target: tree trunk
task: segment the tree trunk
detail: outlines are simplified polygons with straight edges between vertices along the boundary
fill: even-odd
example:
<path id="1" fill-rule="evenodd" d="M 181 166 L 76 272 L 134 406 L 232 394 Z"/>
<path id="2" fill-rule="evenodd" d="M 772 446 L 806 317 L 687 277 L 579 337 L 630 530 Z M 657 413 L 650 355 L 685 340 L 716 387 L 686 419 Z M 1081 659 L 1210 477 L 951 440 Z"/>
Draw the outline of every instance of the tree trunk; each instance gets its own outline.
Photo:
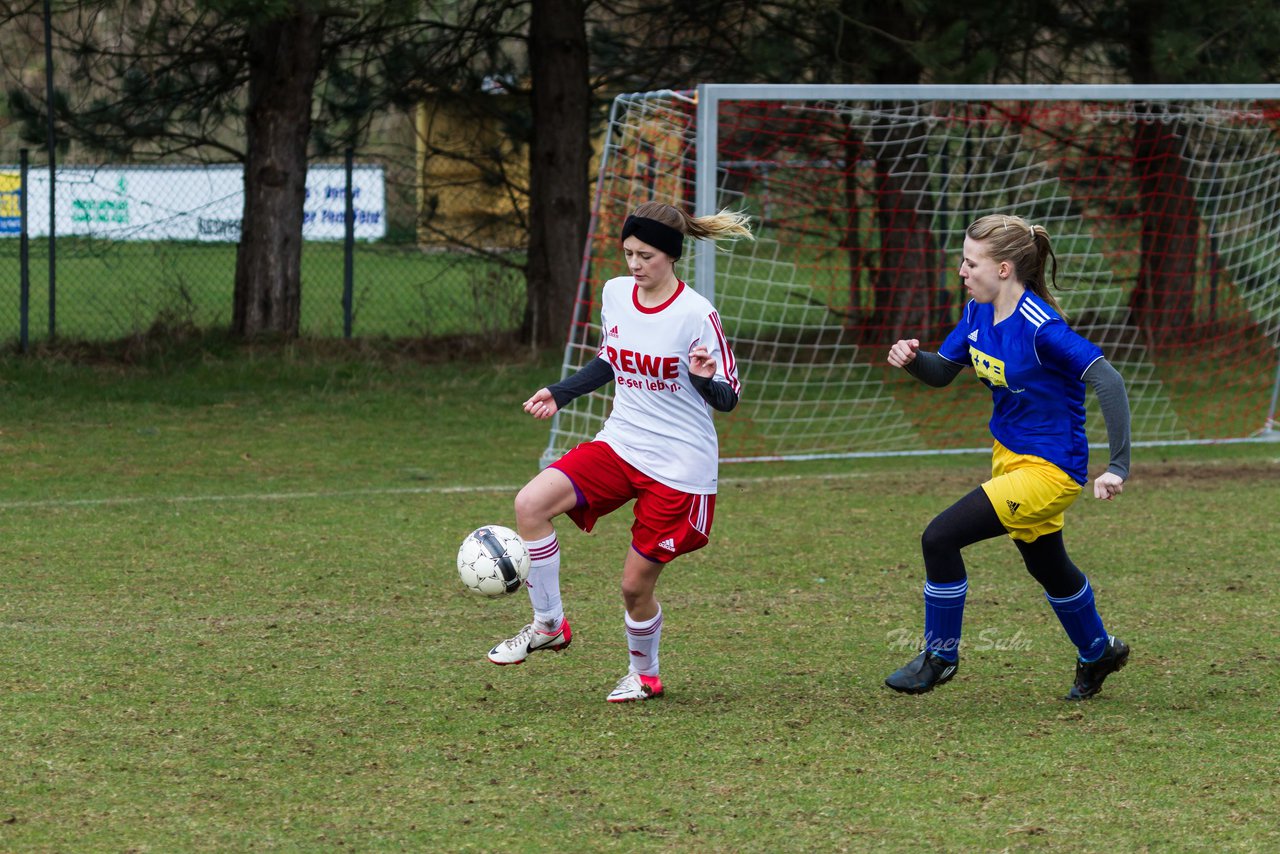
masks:
<path id="1" fill-rule="evenodd" d="M 927 135 L 921 133 L 904 104 L 877 122 L 863 142 L 865 154 L 875 159 L 875 217 L 879 248 L 871 282 L 872 311 L 861 337 L 866 343 L 885 344 L 906 337 L 931 338 L 946 298 L 939 286 L 938 268 L 942 258 L 935 243 L 930 216 L 920 213 L 937 208 L 929 195 Z M 851 28 L 851 36 L 841 42 L 841 66 L 852 73 L 863 67 L 876 84 L 918 84 L 925 69 L 917 55 L 907 47 L 924 39 L 923 18 L 902 2 L 864 2 L 860 0 L 842 0 L 845 21 L 863 23 L 869 31 L 889 35 L 887 53 L 871 61 L 878 40 L 859 34 L 862 27 Z"/>
<path id="2" fill-rule="evenodd" d="M 1180 150 L 1182 139 L 1176 124 L 1167 124 L 1153 113 L 1151 120 L 1138 122 L 1134 136 L 1134 169 L 1139 191 L 1141 215 L 1141 252 L 1138 280 L 1130 299 L 1133 321 L 1157 346 L 1185 339 L 1194 324 L 1194 301 L 1199 223 L 1194 197 Z"/>
<path id="3" fill-rule="evenodd" d="M 1171 343 L 1187 336 L 1194 320 L 1194 292 L 1199 221 L 1184 159 L 1181 154 L 1182 137 L 1177 123 L 1165 123 L 1160 106 L 1140 103 L 1138 110 L 1150 117 L 1137 123 L 1133 138 L 1133 174 L 1138 187 L 1141 222 L 1141 240 L 1138 279 L 1130 298 L 1131 320 L 1154 346 Z M 1134 82 L 1141 85 L 1183 81 L 1162 76 L 1155 40 L 1160 18 L 1158 0 L 1133 0 L 1128 12 L 1126 39 L 1128 70 Z"/>
<path id="4" fill-rule="evenodd" d="M 589 137 L 590 94 L 584 0 L 534 0 L 529 40 L 533 101 L 533 125 L 530 156 L 530 191 L 527 284 L 528 300 L 523 328 L 526 343 L 539 347 L 564 342 L 575 303 L 589 221 L 589 172 L 591 147 Z"/>
<path id="5" fill-rule="evenodd" d="M 324 19 L 301 6 L 298 13 L 253 27 L 248 31 L 249 85 L 246 126 L 247 154 L 244 174 L 245 206 L 236 261 L 232 333 L 242 338 L 276 335 L 295 337 L 299 331 L 301 302 L 300 268 L 308 138 L 310 134 L 312 95 L 320 64 Z"/>
<path id="6" fill-rule="evenodd" d="M 861 328 L 865 323 L 862 287 L 866 252 L 860 230 L 861 211 L 859 201 L 858 172 L 864 153 L 864 142 L 850 123 L 842 143 L 844 163 L 843 183 L 844 187 L 844 221 L 841 233 L 840 247 L 847 255 L 849 312 L 848 325 L 858 327 L 864 335 L 866 330 Z"/>
<path id="7" fill-rule="evenodd" d="M 939 322 L 939 308 L 944 297 L 939 288 L 938 274 L 940 259 L 932 234 L 931 223 L 921 212 L 933 208 L 929 198 L 925 136 L 906 122 L 903 115 L 875 126 L 872 135 L 876 166 L 876 213 L 880 242 L 878 264 L 873 287 L 874 309 L 870 332 L 876 343 L 888 343 L 907 336 L 928 339 Z"/>

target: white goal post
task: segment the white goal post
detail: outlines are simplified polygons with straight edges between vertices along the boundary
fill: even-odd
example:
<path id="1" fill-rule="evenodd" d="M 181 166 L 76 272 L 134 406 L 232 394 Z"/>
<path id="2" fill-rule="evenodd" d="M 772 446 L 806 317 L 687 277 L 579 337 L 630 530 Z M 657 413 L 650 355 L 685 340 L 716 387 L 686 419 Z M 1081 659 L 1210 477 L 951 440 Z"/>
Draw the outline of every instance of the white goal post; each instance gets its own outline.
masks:
<path id="1" fill-rule="evenodd" d="M 945 390 L 927 389 L 884 362 L 889 343 L 910 336 L 934 350 L 954 324 L 963 299 L 956 270 L 965 226 L 984 213 L 1013 213 L 1048 228 L 1058 262 L 1059 300 L 1077 332 L 1098 343 L 1129 384 L 1135 445 L 1274 440 L 1280 373 L 1280 86 L 816 86 L 706 84 L 695 90 L 629 94 L 616 97 L 605 136 L 576 308 L 565 348 L 562 375 L 573 373 L 597 354 L 599 289 L 607 279 L 624 273 L 617 236 L 626 213 L 647 199 L 667 201 L 700 215 L 731 207 L 753 216 L 758 239 L 729 246 L 697 241 L 677 269 L 680 277 L 715 303 L 738 360 L 744 394 L 735 412 L 717 416 L 723 462 L 989 451 L 989 394 L 962 377 Z M 611 404 L 610 386 L 566 406 L 554 419 L 543 465 L 596 433 Z M 1106 442 L 1096 405 L 1090 408 L 1090 441 Z"/>

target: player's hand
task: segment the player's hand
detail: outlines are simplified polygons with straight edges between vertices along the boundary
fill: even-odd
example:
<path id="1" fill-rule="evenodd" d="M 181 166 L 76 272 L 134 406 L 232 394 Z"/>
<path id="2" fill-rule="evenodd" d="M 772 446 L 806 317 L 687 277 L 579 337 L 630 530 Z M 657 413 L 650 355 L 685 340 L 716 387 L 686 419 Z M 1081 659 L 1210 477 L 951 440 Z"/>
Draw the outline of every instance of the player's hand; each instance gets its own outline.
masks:
<path id="1" fill-rule="evenodd" d="M 919 339 L 905 339 L 898 341 L 891 346 L 888 356 L 888 363 L 895 367 L 904 368 L 915 359 L 920 346 Z"/>
<path id="2" fill-rule="evenodd" d="M 692 349 L 689 353 L 689 373 L 695 375 L 709 378 L 714 376 L 717 365 L 716 360 L 710 356 L 708 349 L 704 346 L 699 346 Z"/>
<path id="3" fill-rule="evenodd" d="M 1124 479 L 1113 473 L 1107 472 L 1098 476 L 1094 482 L 1094 494 L 1097 499 L 1110 500 L 1123 491 Z"/>
<path id="4" fill-rule="evenodd" d="M 541 419 L 551 418 L 558 410 L 558 406 L 548 388 L 542 388 L 523 404 L 523 410 L 536 418 Z"/>

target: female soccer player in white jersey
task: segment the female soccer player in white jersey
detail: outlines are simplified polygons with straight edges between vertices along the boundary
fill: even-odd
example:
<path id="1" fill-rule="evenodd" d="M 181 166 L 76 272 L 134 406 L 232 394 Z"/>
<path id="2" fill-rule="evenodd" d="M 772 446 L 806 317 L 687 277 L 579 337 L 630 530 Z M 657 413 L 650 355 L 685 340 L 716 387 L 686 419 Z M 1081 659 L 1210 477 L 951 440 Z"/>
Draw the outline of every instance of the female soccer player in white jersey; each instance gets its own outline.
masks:
<path id="1" fill-rule="evenodd" d="M 731 411 L 741 392 L 734 358 L 713 305 L 676 277 L 674 263 L 681 257 L 684 237 L 713 240 L 751 236 L 746 217 L 730 212 L 696 218 L 671 205 L 651 201 L 641 205 L 624 221 L 620 243 L 631 275 L 606 281 L 602 292 L 600 345 L 597 357 L 575 375 L 537 392 L 523 404 L 525 411 L 539 419 L 549 418 L 575 398 L 614 381 L 613 409 L 594 440 L 580 444 L 537 475 L 519 493 L 514 501 L 518 532 L 529 548 L 532 560 L 526 586 L 533 606 L 533 621 L 513 637 L 494 646 L 487 658 L 498 665 L 519 664 L 533 651 L 564 649 L 573 637 L 562 607 L 559 583 L 560 550 L 552 520 L 565 513 L 584 531 L 590 531 L 598 518 L 635 499 L 631 541 L 621 569 L 629 668 L 606 699 L 611 702 L 646 700 L 662 695 L 658 654 L 664 614 L 654 594 L 659 575 L 669 560 L 707 545 L 713 519 L 718 471 L 718 441 L 710 410 Z"/>
<path id="2" fill-rule="evenodd" d="M 959 323 L 936 353 L 919 351 L 919 340 L 900 340 L 891 347 L 887 360 L 930 386 L 946 386 L 967 365 L 992 392 L 993 406 L 990 428 L 994 438 L 992 478 L 945 510 L 928 525 L 921 540 L 926 571 L 924 652 L 885 679 L 888 686 L 903 693 L 923 693 L 949 680 L 957 671 L 967 578 L 961 548 L 1005 533 L 1014 540 L 1031 575 L 1038 581 L 1078 653 L 1074 683 L 1065 699 L 1084 700 L 1096 695 L 1106 677 L 1126 664 L 1129 646 L 1106 633 L 1087 578 L 1069 559 L 1063 543 L 1064 513 L 1087 482 L 1088 446 L 1085 431 L 1085 385 L 1094 389 L 1106 422 L 1110 451 L 1109 467 L 1093 481 L 1094 497 L 1108 501 L 1121 492 L 1129 473 L 1129 409 L 1124 381 L 1097 347 L 1070 329 L 1045 283 L 1046 260 L 1051 259 L 1054 288 L 1057 263 L 1046 230 L 1014 216 L 990 215 L 978 219 L 966 230 L 960 276 L 970 297 Z"/>

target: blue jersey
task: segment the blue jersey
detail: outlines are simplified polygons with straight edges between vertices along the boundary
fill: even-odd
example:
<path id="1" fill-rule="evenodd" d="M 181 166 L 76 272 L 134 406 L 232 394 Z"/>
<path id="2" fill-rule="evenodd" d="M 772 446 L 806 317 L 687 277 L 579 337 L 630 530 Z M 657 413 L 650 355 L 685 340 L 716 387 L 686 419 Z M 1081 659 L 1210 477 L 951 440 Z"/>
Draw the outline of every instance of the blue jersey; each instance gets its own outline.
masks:
<path id="1" fill-rule="evenodd" d="M 970 300 L 960 321 L 939 349 L 939 354 L 950 361 L 973 366 L 979 379 L 992 390 L 993 412 L 989 425 L 993 437 L 1013 453 L 1040 457 L 1054 463 L 1081 485 L 1087 481 L 1088 443 L 1085 431 L 1085 386 L 1082 376 L 1092 363 L 1103 356 L 1101 349 L 1073 331 L 1052 307 L 1029 290 L 1024 293 L 1011 316 L 993 325 L 994 306 Z"/>

